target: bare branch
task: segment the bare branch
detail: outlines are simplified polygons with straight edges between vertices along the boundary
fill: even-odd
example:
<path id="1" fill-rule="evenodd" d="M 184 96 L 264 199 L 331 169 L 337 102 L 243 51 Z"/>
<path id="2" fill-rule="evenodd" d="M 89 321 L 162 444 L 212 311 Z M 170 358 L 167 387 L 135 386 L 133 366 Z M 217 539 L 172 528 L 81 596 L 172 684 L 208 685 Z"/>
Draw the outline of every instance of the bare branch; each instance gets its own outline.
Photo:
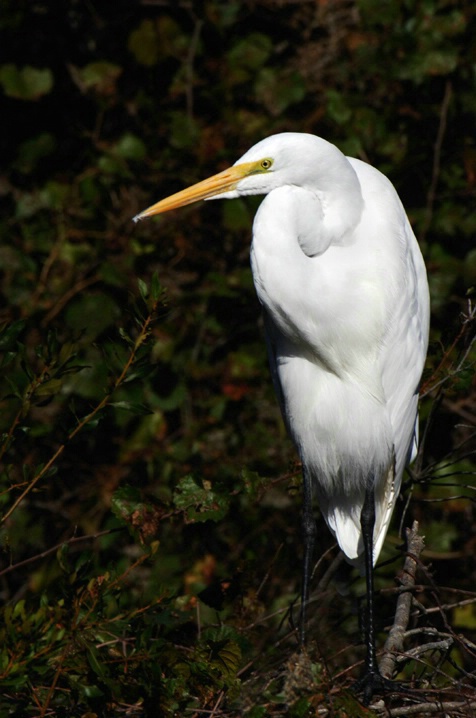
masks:
<path id="1" fill-rule="evenodd" d="M 455 716 L 454 711 L 464 710 L 468 716 L 468 710 L 476 708 L 476 701 L 433 701 L 418 704 L 399 707 L 387 710 L 385 713 L 386 718 L 398 718 L 401 716 L 407 716 L 438 713 L 438 714 L 445 713 L 449 716 Z"/>
<path id="2" fill-rule="evenodd" d="M 384 647 L 384 654 L 380 663 L 380 670 L 383 676 L 391 678 L 395 671 L 398 657 L 404 650 L 404 639 L 410 617 L 412 602 L 412 590 L 415 584 L 415 578 L 419 557 L 424 547 L 424 540 L 418 533 L 418 522 L 415 521 L 411 529 L 407 529 L 407 538 L 408 552 L 405 560 L 401 582 L 402 589 L 397 601 L 394 624 L 390 631 Z"/>

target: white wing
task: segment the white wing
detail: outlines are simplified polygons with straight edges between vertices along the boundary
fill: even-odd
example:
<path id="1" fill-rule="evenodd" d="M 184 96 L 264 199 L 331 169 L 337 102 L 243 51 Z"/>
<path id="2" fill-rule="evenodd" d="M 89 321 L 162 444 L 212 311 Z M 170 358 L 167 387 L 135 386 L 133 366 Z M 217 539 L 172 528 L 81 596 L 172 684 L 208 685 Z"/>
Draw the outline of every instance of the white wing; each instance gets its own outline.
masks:
<path id="1" fill-rule="evenodd" d="M 392 429 L 395 462 L 388 474 L 376 488 L 376 522 L 374 534 L 374 554 L 377 559 L 387 532 L 396 499 L 400 490 L 403 473 L 406 465 L 415 458 L 418 442 L 418 391 L 427 352 L 430 308 L 426 271 L 419 247 L 403 207 L 390 182 L 381 174 L 377 176 L 378 184 L 374 187 L 375 169 L 364 163 L 349 159 L 368 195 L 368 201 L 383 201 L 382 192 L 388 192 L 396 216 L 387 218 L 396 227 L 400 226 L 397 238 L 399 246 L 401 283 L 389 316 L 386 334 L 380 355 L 379 368 L 386 402 Z"/>
<path id="2" fill-rule="evenodd" d="M 391 183 L 375 169 L 356 160 L 349 160 L 360 180 L 366 207 L 361 224 L 349 244 L 331 246 L 316 257 L 305 256 L 298 245 L 291 247 L 290 209 L 301 201 L 302 212 L 294 214 L 293 221 L 300 222 L 307 202 L 305 191 L 279 189 L 266 197 L 255 220 L 252 260 L 256 289 L 265 308 L 268 349 L 273 380 L 287 426 L 314 483 L 322 513 L 348 559 L 358 562 L 363 551 L 360 517 L 368 476 L 375 476 L 376 523 L 374 535 L 375 560 L 383 543 L 415 433 L 419 382 L 425 357 L 428 328 L 428 292 L 422 257 L 402 206 Z"/>

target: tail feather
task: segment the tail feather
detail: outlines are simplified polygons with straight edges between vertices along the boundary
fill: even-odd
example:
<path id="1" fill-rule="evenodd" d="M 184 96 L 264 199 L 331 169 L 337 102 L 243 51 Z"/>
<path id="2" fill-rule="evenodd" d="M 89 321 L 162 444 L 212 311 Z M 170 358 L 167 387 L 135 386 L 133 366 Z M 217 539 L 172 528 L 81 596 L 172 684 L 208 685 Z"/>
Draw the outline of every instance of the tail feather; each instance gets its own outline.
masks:
<path id="1" fill-rule="evenodd" d="M 329 527 L 336 539 L 348 562 L 360 568 L 363 567 L 363 560 L 364 548 L 363 544 L 360 517 L 364 500 L 364 491 L 357 494 L 352 494 L 327 497 L 319 497 L 319 505 Z M 375 564 L 380 553 L 390 522 L 399 489 L 400 482 L 395 480 L 395 465 L 393 461 L 382 479 L 375 487 L 375 502 L 376 516 L 373 540 L 374 544 L 373 559 Z"/>

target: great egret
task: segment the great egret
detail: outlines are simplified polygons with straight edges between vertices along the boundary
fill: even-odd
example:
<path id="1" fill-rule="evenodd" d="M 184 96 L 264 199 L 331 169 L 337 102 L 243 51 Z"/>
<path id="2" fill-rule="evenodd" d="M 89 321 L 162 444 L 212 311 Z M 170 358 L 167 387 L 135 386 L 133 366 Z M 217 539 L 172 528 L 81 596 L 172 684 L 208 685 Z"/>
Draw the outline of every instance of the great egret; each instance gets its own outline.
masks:
<path id="1" fill-rule="evenodd" d="M 386 687 L 376 660 L 373 619 L 373 567 L 384 541 L 406 464 L 413 458 L 417 447 L 417 415 L 418 389 L 427 350 L 429 322 L 429 294 L 424 262 L 401 201 L 389 180 L 374 167 L 347 156 L 326 140 L 306 133 L 284 133 L 266 138 L 247 151 L 232 167 L 154 204 L 136 216 L 135 221 L 200 200 L 266 194 L 254 219 L 251 261 L 255 287 L 264 310 L 267 345 L 273 381 L 286 426 L 297 447 L 303 466 L 303 529 L 305 541 L 300 639 L 304 640 L 304 622 L 316 528 L 311 506 L 314 493 L 327 523 L 349 562 L 365 568 L 367 596 L 367 644 L 366 673 L 359 683 L 367 704 L 374 693 Z"/>

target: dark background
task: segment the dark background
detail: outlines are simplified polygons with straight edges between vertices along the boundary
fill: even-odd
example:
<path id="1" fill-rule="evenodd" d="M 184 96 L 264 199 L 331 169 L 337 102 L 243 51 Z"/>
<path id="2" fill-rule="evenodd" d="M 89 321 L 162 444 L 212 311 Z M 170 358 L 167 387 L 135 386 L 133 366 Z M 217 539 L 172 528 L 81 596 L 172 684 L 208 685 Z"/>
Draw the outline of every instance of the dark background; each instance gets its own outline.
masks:
<path id="1" fill-rule="evenodd" d="M 130 218 L 156 200 L 226 167 L 263 136 L 289 130 L 320 134 L 348 154 L 371 162 L 391 178 L 403 201 L 427 262 L 432 299 L 431 344 L 422 386 L 422 451 L 408 479 L 381 559 L 392 561 L 378 571 L 379 629 L 392 624 L 395 607 L 394 576 L 402 567 L 402 530 L 418 518 L 426 543 L 412 626 L 450 637 L 451 646 L 418 655 L 402 676 L 447 692 L 448 701 L 467 696 L 467 708 L 453 715 L 472 715 L 475 664 L 474 459 L 475 401 L 472 290 L 476 278 L 475 10 L 472 2 L 441 0 L 386 2 L 371 0 L 148 2 L 4 2 L 1 7 L 0 109 L 0 338 L 1 586 L 0 705 L 5 715 L 105 716 L 124 715 L 313 715 L 324 706 L 330 715 L 360 715 L 348 691 L 361 658 L 356 597 L 363 591 L 359 578 L 346 576 L 347 596 L 321 580 L 337 552 L 319 516 L 319 563 L 314 580 L 316 599 L 306 668 L 291 661 L 296 645 L 288 609 L 300 591 L 300 467 L 283 427 L 271 385 L 248 257 L 252 218 L 260 198 L 190 207 L 135 226 Z M 408 641 L 417 650 L 423 640 L 421 632 Z"/>

